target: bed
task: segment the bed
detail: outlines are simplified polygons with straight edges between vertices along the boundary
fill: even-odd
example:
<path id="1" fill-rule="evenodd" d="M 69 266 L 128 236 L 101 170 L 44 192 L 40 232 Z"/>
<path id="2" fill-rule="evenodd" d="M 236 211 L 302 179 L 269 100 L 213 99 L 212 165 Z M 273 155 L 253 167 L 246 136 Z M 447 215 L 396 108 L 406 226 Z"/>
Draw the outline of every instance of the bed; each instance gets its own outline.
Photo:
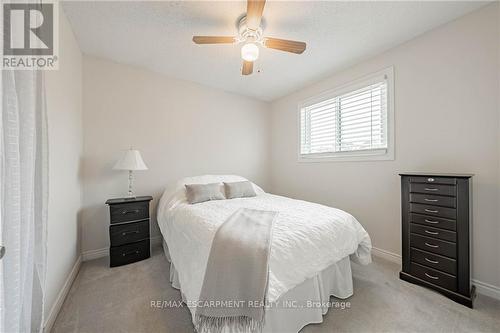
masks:
<path id="1" fill-rule="evenodd" d="M 200 294 L 211 245 L 217 228 L 233 213 L 240 208 L 245 208 L 277 211 L 278 215 L 274 221 L 269 264 L 269 279 L 266 300 L 275 305 L 266 309 L 263 332 L 297 332 L 307 324 L 322 322 L 323 316 L 332 305 L 328 303 L 331 295 L 344 300 L 353 294 L 351 260 L 365 265 L 371 262 L 371 243 L 369 235 L 353 216 L 341 210 L 317 204 L 270 194 L 253 184 L 257 197 L 209 201 L 192 205 L 187 203 L 184 184 L 201 184 L 244 181 L 243 177 L 231 175 L 207 175 L 181 179 L 173 188 L 165 190 L 158 205 L 158 222 L 162 235 L 165 254 L 170 262 L 170 279 L 173 287 L 180 289 L 183 299 L 194 317 L 196 303 Z"/>

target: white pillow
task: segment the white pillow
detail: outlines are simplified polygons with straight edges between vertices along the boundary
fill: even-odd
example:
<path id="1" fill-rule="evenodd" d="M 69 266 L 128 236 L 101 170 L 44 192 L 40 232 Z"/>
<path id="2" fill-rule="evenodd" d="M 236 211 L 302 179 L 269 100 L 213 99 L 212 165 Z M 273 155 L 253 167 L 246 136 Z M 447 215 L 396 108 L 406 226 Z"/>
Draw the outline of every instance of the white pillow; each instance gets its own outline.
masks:
<path id="1" fill-rule="evenodd" d="M 212 183 L 208 184 L 185 184 L 186 192 L 186 198 L 189 203 L 192 204 L 213 200 L 221 200 L 225 199 L 224 193 L 221 191 L 219 183 Z"/>
<path id="2" fill-rule="evenodd" d="M 231 183 L 224 182 L 225 192 L 227 200 L 228 199 L 239 198 L 250 197 L 254 197 L 257 195 L 253 187 L 251 182 L 247 181 L 242 181 L 238 182 L 229 182 Z"/>
<path id="3" fill-rule="evenodd" d="M 220 183 L 221 191 L 224 191 L 223 182 L 228 182 L 247 181 L 246 178 L 236 175 L 200 175 L 202 176 L 187 177 L 180 179 L 175 186 L 166 188 L 160 200 L 158 207 L 158 214 L 164 214 L 164 211 L 172 209 L 178 205 L 183 203 L 187 204 L 187 201 L 185 187 L 186 184 L 199 184 Z M 257 195 L 265 193 L 257 184 L 251 183 Z"/>

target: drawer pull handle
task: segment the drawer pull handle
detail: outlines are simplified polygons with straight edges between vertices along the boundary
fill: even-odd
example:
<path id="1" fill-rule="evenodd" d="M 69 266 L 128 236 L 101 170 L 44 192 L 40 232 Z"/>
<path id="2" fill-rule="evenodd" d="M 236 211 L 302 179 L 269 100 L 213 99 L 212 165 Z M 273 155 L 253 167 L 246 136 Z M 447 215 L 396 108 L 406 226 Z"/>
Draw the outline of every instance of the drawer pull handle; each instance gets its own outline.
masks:
<path id="1" fill-rule="evenodd" d="M 438 202 L 438 199 L 429 199 L 425 198 L 424 200 L 427 202 Z"/>
<path id="2" fill-rule="evenodd" d="M 433 232 L 428 230 L 424 230 L 425 233 L 433 235 L 437 235 L 440 233 L 438 232 Z"/>
<path id="3" fill-rule="evenodd" d="M 136 251 L 133 251 L 122 253 L 122 256 L 126 256 L 134 254 L 138 254 L 141 252 L 138 250 L 134 250 Z"/>
<path id="4" fill-rule="evenodd" d="M 437 224 L 440 222 L 438 221 L 434 221 L 426 219 L 425 218 L 425 222 L 433 224 Z"/>
<path id="5" fill-rule="evenodd" d="M 438 213 L 438 210 L 435 210 L 425 209 L 426 212 L 433 213 Z"/>
<path id="6" fill-rule="evenodd" d="M 425 188 L 426 191 L 437 191 L 440 189 L 436 188 Z"/>
<path id="7" fill-rule="evenodd" d="M 436 280 L 440 279 L 439 278 L 439 277 L 434 276 L 430 275 L 427 273 L 424 274 L 429 278 Z"/>
<path id="8" fill-rule="evenodd" d="M 138 230 L 134 230 L 132 231 L 128 231 L 122 232 L 122 236 L 124 236 L 130 234 L 138 234 L 139 232 Z"/>
<path id="9" fill-rule="evenodd" d="M 439 245 L 436 245 L 430 244 L 426 242 L 425 245 L 430 247 L 433 248 L 439 248 Z"/>
<path id="10" fill-rule="evenodd" d="M 436 180 L 433 178 L 428 178 L 427 181 L 429 182 L 433 182 Z"/>
<path id="11" fill-rule="evenodd" d="M 425 260 L 430 263 L 434 264 L 438 264 L 440 262 L 438 261 L 431 260 L 425 257 Z"/>
<path id="12" fill-rule="evenodd" d="M 124 210 L 123 209 L 122 214 L 139 213 L 139 209 L 135 209 L 133 210 Z"/>

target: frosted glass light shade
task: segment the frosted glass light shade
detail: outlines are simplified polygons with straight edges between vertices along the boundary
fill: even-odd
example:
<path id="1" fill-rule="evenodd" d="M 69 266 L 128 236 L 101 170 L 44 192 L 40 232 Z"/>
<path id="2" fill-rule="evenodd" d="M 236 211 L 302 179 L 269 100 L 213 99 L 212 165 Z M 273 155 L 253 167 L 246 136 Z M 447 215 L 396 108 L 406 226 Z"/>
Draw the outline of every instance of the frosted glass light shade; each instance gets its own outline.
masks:
<path id="1" fill-rule="evenodd" d="M 148 168 L 144 162 L 139 151 L 137 150 L 127 150 L 123 156 L 115 165 L 112 169 L 119 170 L 147 170 Z"/>
<path id="2" fill-rule="evenodd" d="M 248 43 L 242 46 L 241 53 L 242 59 L 246 61 L 252 62 L 258 59 L 259 53 L 259 49 L 257 45 L 253 43 Z"/>

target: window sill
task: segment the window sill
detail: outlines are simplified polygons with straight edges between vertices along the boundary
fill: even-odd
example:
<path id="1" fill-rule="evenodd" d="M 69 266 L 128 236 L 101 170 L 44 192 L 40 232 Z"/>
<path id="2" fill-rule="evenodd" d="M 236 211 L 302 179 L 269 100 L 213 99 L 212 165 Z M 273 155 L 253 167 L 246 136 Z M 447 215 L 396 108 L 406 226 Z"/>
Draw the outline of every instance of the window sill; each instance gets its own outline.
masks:
<path id="1" fill-rule="evenodd" d="M 298 162 L 312 163 L 325 162 L 340 162 L 363 161 L 390 161 L 394 160 L 394 152 L 389 149 L 378 149 L 380 150 L 357 151 L 336 153 L 318 154 L 311 154 L 305 155 L 299 154 L 298 158 Z"/>

